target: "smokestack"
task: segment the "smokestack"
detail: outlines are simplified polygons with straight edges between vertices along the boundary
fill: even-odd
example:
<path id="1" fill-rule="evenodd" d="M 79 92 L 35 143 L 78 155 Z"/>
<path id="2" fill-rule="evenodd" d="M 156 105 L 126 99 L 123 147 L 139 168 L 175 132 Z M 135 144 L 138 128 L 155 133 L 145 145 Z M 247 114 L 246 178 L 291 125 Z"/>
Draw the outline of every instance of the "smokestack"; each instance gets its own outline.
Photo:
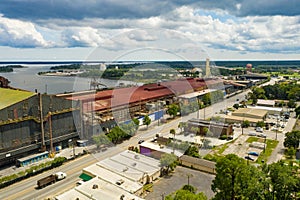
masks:
<path id="1" fill-rule="evenodd" d="M 210 62 L 209 58 L 206 58 L 206 73 L 205 77 L 210 77 L 211 76 L 210 67 Z"/>

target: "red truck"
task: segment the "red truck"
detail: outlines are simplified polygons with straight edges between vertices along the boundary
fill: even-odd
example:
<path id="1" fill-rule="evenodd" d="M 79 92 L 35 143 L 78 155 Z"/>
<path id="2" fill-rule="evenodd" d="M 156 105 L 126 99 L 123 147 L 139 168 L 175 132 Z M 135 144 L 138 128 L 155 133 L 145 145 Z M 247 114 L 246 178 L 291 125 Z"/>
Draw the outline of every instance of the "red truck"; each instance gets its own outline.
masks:
<path id="1" fill-rule="evenodd" d="M 37 184 L 38 188 L 42 188 L 46 186 L 56 182 L 56 181 L 61 180 L 65 178 L 66 178 L 66 173 L 60 172 L 56 172 L 58 173 L 52 174 L 37 181 Z"/>

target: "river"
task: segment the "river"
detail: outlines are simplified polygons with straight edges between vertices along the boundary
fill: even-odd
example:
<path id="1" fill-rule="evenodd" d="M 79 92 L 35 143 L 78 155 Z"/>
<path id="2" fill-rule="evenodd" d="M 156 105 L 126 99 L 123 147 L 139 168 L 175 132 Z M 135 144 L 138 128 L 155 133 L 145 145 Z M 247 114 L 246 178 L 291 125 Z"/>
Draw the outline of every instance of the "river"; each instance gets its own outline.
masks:
<path id="1" fill-rule="evenodd" d="M 21 65 L 26 67 L 24 68 L 15 68 L 14 72 L 6 73 L 0 73 L 0 76 L 7 78 L 10 82 L 10 87 L 18 88 L 34 92 L 36 91 L 40 93 L 56 94 L 68 92 L 81 91 L 90 89 L 90 84 L 92 80 L 91 78 L 82 78 L 73 76 L 69 77 L 51 76 L 42 76 L 38 75 L 38 71 L 39 72 L 49 71 L 52 65 Z M 120 81 L 104 79 L 98 78 L 97 81 L 104 85 L 108 87 L 114 87 L 119 85 L 119 83 L 128 84 L 137 84 L 129 81 Z"/>

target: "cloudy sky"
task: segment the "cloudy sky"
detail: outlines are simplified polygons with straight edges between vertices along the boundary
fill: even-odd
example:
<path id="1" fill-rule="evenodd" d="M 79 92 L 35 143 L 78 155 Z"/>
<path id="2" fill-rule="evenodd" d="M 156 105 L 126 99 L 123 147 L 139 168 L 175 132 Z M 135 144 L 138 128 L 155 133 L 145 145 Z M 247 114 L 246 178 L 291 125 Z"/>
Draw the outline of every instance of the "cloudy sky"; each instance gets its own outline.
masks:
<path id="1" fill-rule="evenodd" d="M 213 60 L 268 59 L 300 59 L 300 0 L 224 0 L 220 1 L 204 0 L 88 0 L 0 0 L 0 60 L 97 60 L 200 60 L 209 57 Z"/>

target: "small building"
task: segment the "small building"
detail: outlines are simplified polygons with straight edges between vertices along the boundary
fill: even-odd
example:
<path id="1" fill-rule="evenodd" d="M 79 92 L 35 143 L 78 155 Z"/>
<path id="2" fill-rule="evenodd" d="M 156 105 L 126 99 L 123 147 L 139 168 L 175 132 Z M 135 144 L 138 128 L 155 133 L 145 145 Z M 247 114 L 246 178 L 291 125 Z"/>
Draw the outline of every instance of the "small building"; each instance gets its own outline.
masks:
<path id="1" fill-rule="evenodd" d="M 266 110 L 251 108 L 240 108 L 231 114 L 233 115 L 231 116 L 235 116 L 249 118 L 253 118 L 263 120 L 265 120 L 268 112 Z"/>
<path id="2" fill-rule="evenodd" d="M 184 105 L 188 105 L 189 103 L 197 101 L 195 102 L 197 102 L 199 98 L 201 98 L 203 95 L 216 91 L 215 89 L 206 89 L 204 90 L 198 91 L 185 94 L 179 95 L 178 98 L 180 102 Z"/>
<path id="3" fill-rule="evenodd" d="M 179 163 L 184 166 L 189 167 L 193 169 L 196 169 L 201 171 L 206 172 L 213 174 L 216 174 L 215 167 L 216 163 L 214 162 L 203 159 L 193 157 L 185 155 L 184 155 L 179 158 Z"/>
<path id="4" fill-rule="evenodd" d="M 262 99 L 258 99 L 256 105 L 261 106 L 274 107 L 275 105 L 275 100 L 268 100 Z"/>
<path id="5" fill-rule="evenodd" d="M 228 123 L 241 123 L 244 121 L 248 121 L 250 122 L 250 126 L 256 126 L 256 123 L 260 121 L 264 121 L 265 120 L 268 113 L 266 110 L 252 108 L 246 107 L 248 108 L 240 108 L 234 112 L 230 115 L 226 115 L 225 120 Z"/>
<path id="6" fill-rule="evenodd" d="M 48 158 L 49 153 L 50 152 L 46 151 L 41 153 L 31 155 L 29 156 L 18 159 L 17 160 L 16 166 L 21 167 L 29 165 L 45 159 Z"/>
<path id="7" fill-rule="evenodd" d="M 262 120 L 257 118 L 243 117 L 230 115 L 226 115 L 225 120 L 225 122 L 232 124 L 234 123 L 238 123 L 240 124 L 244 122 L 242 121 L 249 121 L 251 127 L 252 126 L 256 126 L 256 123 L 260 121 L 262 121 Z"/>
<path id="8" fill-rule="evenodd" d="M 260 106 L 259 106 L 249 106 L 246 108 L 255 109 L 267 111 L 267 114 L 270 115 L 279 115 L 283 112 L 283 108 L 277 107 Z"/>
<path id="9" fill-rule="evenodd" d="M 148 156 L 156 159 L 160 159 L 162 155 L 163 154 L 167 153 L 172 154 L 174 153 L 177 157 L 180 157 L 185 153 L 178 150 L 172 149 L 174 148 L 170 148 L 167 146 L 158 144 L 157 142 L 148 142 L 146 141 L 139 145 L 140 151 L 140 153 L 146 156 Z"/>
<path id="10" fill-rule="evenodd" d="M 193 130 L 191 130 L 195 127 L 198 128 L 196 135 L 202 135 L 202 136 L 206 134 L 205 131 L 205 129 L 207 129 L 214 134 L 212 135 L 214 136 L 218 136 L 225 135 L 230 136 L 228 135 L 233 135 L 233 130 L 232 125 L 225 123 L 218 122 L 212 121 L 208 121 L 194 118 L 192 119 L 187 121 L 187 125 L 185 128 L 185 132 L 193 132 Z"/>
<path id="11" fill-rule="evenodd" d="M 242 75 L 239 76 L 239 80 L 264 80 L 268 79 L 268 76 L 262 75 L 263 74 L 250 73 L 249 71 L 249 73 Z"/>

